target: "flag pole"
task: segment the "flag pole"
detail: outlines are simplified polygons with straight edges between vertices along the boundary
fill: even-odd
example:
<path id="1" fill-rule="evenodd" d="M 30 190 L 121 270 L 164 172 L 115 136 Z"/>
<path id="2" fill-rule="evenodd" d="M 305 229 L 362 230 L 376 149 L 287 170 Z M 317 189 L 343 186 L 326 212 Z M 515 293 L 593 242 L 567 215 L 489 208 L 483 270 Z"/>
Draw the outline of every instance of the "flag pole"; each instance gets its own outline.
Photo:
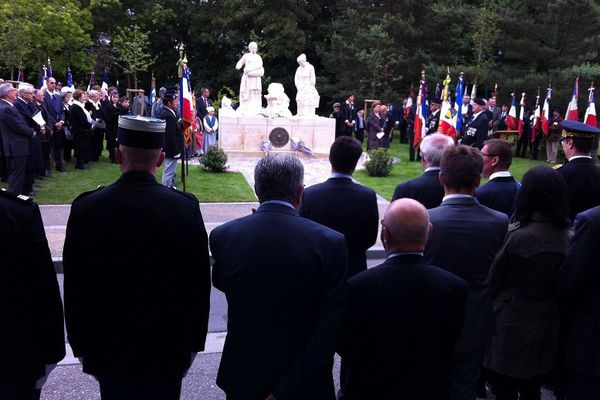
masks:
<path id="1" fill-rule="evenodd" d="M 181 86 L 183 81 L 184 60 L 183 56 L 185 47 L 183 43 L 180 43 L 178 47 L 179 54 L 178 69 L 178 74 L 180 86 L 180 96 L 181 98 Z M 182 189 L 185 193 L 186 189 L 186 170 L 185 166 L 186 160 L 186 155 L 187 153 L 185 149 L 185 142 L 182 151 L 182 163 L 181 167 L 182 183 Z M 181 119 L 180 131 L 181 129 L 181 134 L 183 137 L 183 122 Z M 180 98 L 180 103 L 184 100 Z"/>

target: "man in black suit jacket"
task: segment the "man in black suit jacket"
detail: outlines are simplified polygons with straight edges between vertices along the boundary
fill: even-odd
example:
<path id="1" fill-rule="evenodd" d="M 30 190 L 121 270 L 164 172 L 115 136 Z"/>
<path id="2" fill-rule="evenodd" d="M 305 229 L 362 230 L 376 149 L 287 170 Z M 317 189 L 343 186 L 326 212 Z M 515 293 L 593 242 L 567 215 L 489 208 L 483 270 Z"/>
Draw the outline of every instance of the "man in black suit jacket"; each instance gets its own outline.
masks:
<path id="1" fill-rule="evenodd" d="M 104 188 L 82 194 L 73 202 L 67 228 L 63 255 L 65 310 L 68 338 L 75 356 L 82 358 L 83 372 L 96 376 L 99 382 L 102 399 L 179 399 L 182 379 L 196 353 L 203 350 L 207 333 L 210 289 L 210 269 L 207 237 L 197 198 L 190 194 L 179 192 L 161 185 L 155 179 L 156 169 L 164 159 L 162 148 L 165 122 L 158 119 L 122 116 L 119 122 L 117 157 L 123 174 L 116 182 Z"/>
<path id="2" fill-rule="evenodd" d="M 23 193 L 27 163 L 27 160 L 30 153 L 30 141 L 35 135 L 35 130 L 29 126 L 25 120 L 13 104 L 16 100 L 17 90 L 9 83 L 0 84 L 0 132 L 2 136 L 3 152 L 7 160 L 8 174 L 8 190 L 13 193 L 18 195 Z"/>
<path id="3" fill-rule="evenodd" d="M 486 138 L 487 140 L 489 121 L 485 112 L 484 113 L 485 101 L 482 99 L 478 98 L 473 101 L 472 110 L 473 114 L 471 118 L 462 140 L 462 145 L 472 146 L 481 149 Z"/>
<path id="4" fill-rule="evenodd" d="M 65 356 L 65 344 L 63 326 L 63 312 L 59 289 L 38 205 L 30 199 L 21 195 L 17 196 L 2 189 L 0 193 L 0 253 L 2 257 L 0 264 L 0 344 L 0 398 L 4 400 L 28 400 L 39 399 L 41 387 L 49 371 Z"/>
<path id="5" fill-rule="evenodd" d="M 300 217 L 296 211 L 300 204 L 303 188 L 303 166 L 297 158 L 286 154 L 262 158 L 255 167 L 255 190 L 261 204 L 254 214 L 229 222 L 214 229 L 210 236 L 211 251 L 215 261 L 213 268 L 213 285 L 226 294 L 228 305 L 228 331 L 216 383 L 225 391 L 228 400 L 247 399 L 335 399 L 332 375 L 333 356 L 342 324 L 347 263 L 347 251 L 343 235 L 311 220 Z"/>
<path id="6" fill-rule="evenodd" d="M 65 124 L 65 116 L 61 93 L 56 88 L 56 82 L 55 78 L 51 77 L 47 79 L 47 89 L 44 93 L 44 102 L 48 111 L 49 120 L 47 122 L 52 128 L 52 135 L 51 140 L 52 152 L 56 170 L 60 172 L 64 171 L 63 158 L 63 147 L 65 138 L 62 129 Z"/>
<path id="7" fill-rule="evenodd" d="M 202 122 L 208 113 L 207 108 L 213 105 L 212 99 L 209 99 L 210 94 L 210 90 L 205 87 L 201 89 L 201 95 L 196 99 L 196 103 L 199 117 Z"/>
<path id="8" fill-rule="evenodd" d="M 495 330 L 495 325 L 490 297 L 488 291 L 488 273 L 495 256 L 503 241 L 508 229 L 508 219 L 506 215 L 482 206 L 473 195 L 480 181 L 483 164 L 482 156 L 477 149 L 462 145 L 447 149 L 442 158 L 440 176 L 446 195 L 439 207 L 429 210 L 430 218 L 434 228 L 425 248 L 425 257 L 428 262 L 445 269 L 464 279 L 469 284 L 469 293 L 465 311 L 465 322 L 455 350 L 451 380 L 453 399 L 473 400 L 475 396 L 485 349 Z"/>
<path id="9" fill-rule="evenodd" d="M 174 187 L 176 180 L 176 170 L 178 161 L 181 157 L 184 147 L 183 135 L 179 123 L 179 116 L 177 112 L 179 105 L 179 100 L 174 90 L 168 90 L 163 99 L 164 107 L 160 110 L 158 118 L 165 120 L 166 124 L 164 139 L 163 150 L 165 154 L 165 165 L 162 176 L 162 185 L 169 187 Z"/>
<path id="10" fill-rule="evenodd" d="M 565 304 L 567 326 L 566 361 L 569 372 L 568 389 L 567 395 L 569 400 L 591 400 L 600 398 L 600 271 L 598 267 L 600 235 L 600 205 L 577 215 L 574 226 L 574 236 L 571 243 L 565 266 L 562 271 L 561 288 Z"/>
<path id="11" fill-rule="evenodd" d="M 351 177 L 362 154 L 361 144 L 354 138 L 346 136 L 341 136 L 336 139 L 331 147 L 329 157 L 332 168 L 331 177 L 325 182 L 311 186 L 304 191 L 299 212 L 303 216 L 344 234 L 348 248 L 349 262 L 348 277 L 367 269 L 366 251 L 375 244 L 377 237 L 379 218 L 376 193 L 372 190 L 353 181 Z"/>
<path id="12" fill-rule="evenodd" d="M 417 201 L 410 199 L 399 199 L 390 205 L 382 222 L 382 241 L 388 255 L 384 263 L 354 276 L 348 283 L 348 302 L 340 351 L 345 371 L 341 384 L 341 399 L 415 399 L 419 398 L 450 399 L 450 375 L 455 345 L 462 328 L 467 291 L 465 281 L 450 273 L 429 264 L 424 260 L 423 252 L 431 227 L 426 209 Z"/>
<path id="13" fill-rule="evenodd" d="M 573 222 L 578 213 L 594 207 L 600 205 L 600 168 L 596 165 L 594 159 L 589 155 L 592 151 L 594 139 L 597 138 L 600 133 L 599 129 L 577 121 L 561 121 L 562 135 L 561 144 L 568 162 L 559 168 L 558 172 L 562 175 L 566 182 L 569 193 L 569 216 Z"/>
<path id="14" fill-rule="evenodd" d="M 520 184 L 511 175 L 509 171 L 512 161 L 512 146 L 508 141 L 500 139 L 491 139 L 486 141 L 481 151 L 483 158 L 483 176 L 489 178 L 488 183 L 476 189 L 476 197 L 481 204 L 495 210 L 506 214 L 510 219 L 515 209 L 516 199 L 520 188 Z"/>
<path id="15" fill-rule="evenodd" d="M 439 206 L 444 195 L 444 190 L 439 180 L 439 174 L 441 158 L 444 151 L 449 147 L 454 146 L 454 141 L 448 136 L 438 133 L 434 133 L 423 138 L 420 145 L 421 161 L 423 166 L 424 172 L 420 177 L 407 181 L 398 185 L 395 190 L 393 196 L 392 201 L 402 198 L 411 198 L 417 200 L 428 209 Z"/>
<path id="16" fill-rule="evenodd" d="M 342 118 L 344 122 L 342 130 L 342 134 L 346 136 L 352 136 L 353 131 L 355 130 L 356 120 L 356 115 L 357 111 L 354 103 L 355 99 L 354 94 L 348 94 L 346 101 L 342 104 L 342 108 L 341 110 L 342 114 Z"/>

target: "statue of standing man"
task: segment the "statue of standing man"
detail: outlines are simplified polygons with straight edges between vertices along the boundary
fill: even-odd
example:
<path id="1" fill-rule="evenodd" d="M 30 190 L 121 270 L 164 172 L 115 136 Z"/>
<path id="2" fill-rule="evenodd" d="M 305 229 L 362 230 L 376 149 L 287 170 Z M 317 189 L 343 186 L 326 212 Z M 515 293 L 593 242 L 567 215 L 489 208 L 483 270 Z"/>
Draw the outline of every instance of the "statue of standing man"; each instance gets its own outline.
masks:
<path id="1" fill-rule="evenodd" d="M 240 106 L 238 110 L 245 114 L 249 114 L 258 113 L 262 107 L 262 84 L 261 79 L 264 74 L 263 62 L 261 56 L 257 54 L 257 42 L 250 42 L 248 46 L 249 52 L 244 54 L 241 59 L 237 62 L 236 67 L 238 70 L 244 67 L 243 74 L 241 79 L 239 96 L 240 98 Z"/>

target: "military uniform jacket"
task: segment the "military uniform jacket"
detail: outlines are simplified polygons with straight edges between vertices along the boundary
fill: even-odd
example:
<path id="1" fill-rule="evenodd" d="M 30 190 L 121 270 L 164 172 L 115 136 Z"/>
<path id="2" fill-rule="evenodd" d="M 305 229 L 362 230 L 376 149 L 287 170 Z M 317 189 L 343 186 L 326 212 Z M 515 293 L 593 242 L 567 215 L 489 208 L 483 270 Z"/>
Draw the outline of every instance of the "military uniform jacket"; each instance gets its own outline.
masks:
<path id="1" fill-rule="evenodd" d="M 63 255 L 65 309 L 68 338 L 75 355 L 83 358 L 84 372 L 96 375 L 109 374 L 126 375 L 164 375 L 181 376 L 190 365 L 190 353 L 203 351 L 207 330 L 210 288 L 210 273 L 207 237 L 197 199 L 193 195 L 176 191 L 159 184 L 151 174 L 143 172 L 129 172 L 124 174 L 113 184 L 93 192 L 83 194 L 73 202 L 68 222 Z"/>
<path id="2" fill-rule="evenodd" d="M 165 153 L 166 158 L 174 158 L 179 154 L 181 154 L 184 148 L 183 135 L 178 125 L 178 118 L 173 110 L 166 107 L 163 107 L 160 112 L 158 118 L 165 120 L 166 124 L 164 141 L 163 150 Z"/>
<path id="3" fill-rule="evenodd" d="M 58 362 L 65 356 L 65 344 L 63 326 L 63 311 L 59 288 L 38 205 L 29 199 L 0 190 L 0 253 L 2 258 L 0 265 L 0 382 L 9 383 L 14 381 L 31 383 L 45 374 L 45 364 L 53 364 Z"/>
<path id="4" fill-rule="evenodd" d="M 600 169 L 591 158 L 587 157 L 577 158 L 571 160 L 559 168 L 558 172 L 562 175 L 566 182 L 569 194 L 569 216 L 572 222 L 577 214 L 586 210 L 600 205 Z"/>
<path id="5" fill-rule="evenodd" d="M 462 140 L 462 144 L 465 145 L 475 147 L 482 149 L 485 141 L 488 135 L 488 127 L 489 121 L 487 117 L 485 112 L 481 112 L 476 118 L 471 121 L 465 131 L 464 136 Z"/>
<path id="6" fill-rule="evenodd" d="M 435 111 L 437 112 L 431 114 L 427 117 L 426 124 L 428 130 L 427 131 L 427 135 L 435 133 L 438 131 L 439 122 L 440 118 L 440 110 Z"/>

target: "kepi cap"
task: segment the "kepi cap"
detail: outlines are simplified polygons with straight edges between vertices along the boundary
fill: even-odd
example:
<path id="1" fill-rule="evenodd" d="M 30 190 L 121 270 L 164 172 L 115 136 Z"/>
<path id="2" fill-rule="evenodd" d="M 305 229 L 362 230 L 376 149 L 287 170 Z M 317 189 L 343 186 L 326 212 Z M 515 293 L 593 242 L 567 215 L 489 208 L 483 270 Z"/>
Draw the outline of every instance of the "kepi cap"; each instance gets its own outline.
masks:
<path id="1" fill-rule="evenodd" d="M 440 104 L 442 103 L 441 99 L 436 97 L 435 99 L 434 97 L 431 101 L 432 104 Z"/>
<path id="2" fill-rule="evenodd" d="M 562 131 L 561 136 L 564 138 L 570 138 L 589 139 L 591 140 L 597 137 L 600 133 L 600 129 L 590 125 L 577 121 L 567 120 L 563 120 L 560 124 Z"/>
<path id="3" fill-rule="evenodd" d="M 477 104 L 481 106 L 485 106 L 486 104 L 485 100 L 481 98 L 477 98 L 473 100 L 473 103 Z"/>
<path id="4" fill-rule="evenodd" d="M 164 134 L 166 126 L 166 122 L 161 119 L 147 117 L 128 115 L 119 116 L 118 123 L 118 143 L 129 147 L 151 149 L 159 149 L 163 147 Z"/>

